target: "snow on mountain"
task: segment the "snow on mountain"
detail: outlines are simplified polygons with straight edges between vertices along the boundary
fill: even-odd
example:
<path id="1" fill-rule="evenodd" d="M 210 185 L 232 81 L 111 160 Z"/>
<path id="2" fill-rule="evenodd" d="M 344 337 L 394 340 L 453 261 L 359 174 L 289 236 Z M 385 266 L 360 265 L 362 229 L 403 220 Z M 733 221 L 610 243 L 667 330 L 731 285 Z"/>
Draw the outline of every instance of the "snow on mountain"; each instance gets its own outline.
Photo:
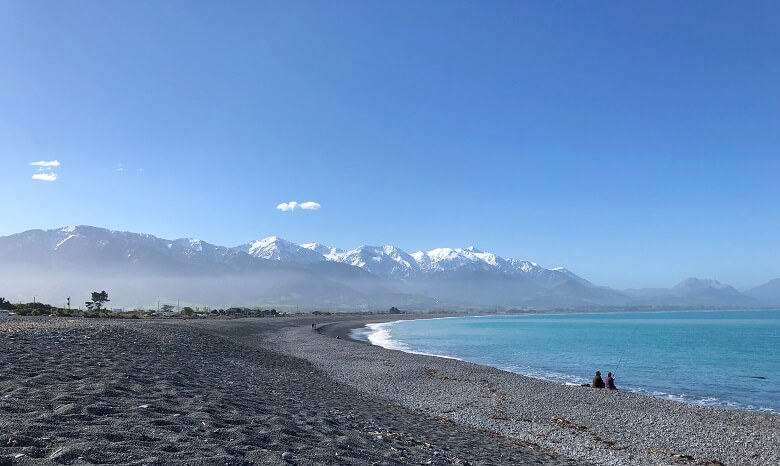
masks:
<path id="1" fill-rule="evenodd" d="M 548 270 L 541 267 L 533 261 L 513 259 L 509 258 L 511 259 L 507 259 L 507 263 L 508 263 L 517 270 L 527 273 L 536 272 L 542 270 Z"/>
<path id="2" fill-rule="evenodd" d="M 382 247 L 368 246 L 364 246 L 348 251 L 327 255 L 326 259 L 362 268 L 377 275 L 399 278 L 409 278 L 415 276 L 419 271 L 419 266 L 412 256 L 393 246 L 387 245 Z"/>
<path id="3" fill-rule="evenodd" d="M 593 285 L 564 268 L 547 269 L 531 261 L 512 259 L 504 259 L 492 253 L 482 251 L 474 247 L 462 248 L 439 248 L 426 252 L 420 251 L 410 254 L 392 245 L 378 246 L 363 246 L 350 250 L 343 250 L 318 243 L 310 243 L 299 245 L 274 236 L 239 247 L 251 255 L 272 260 L 303 263 L 309 263 L 323 260 L 341 263 L 361 268 L 377 275 L 401 279 L 407 279 L 438 272 L 473 271 L 483 271 L 524 277 L 551 284 L 555 284 L 568 280 L 575 280 L 589 287 Z"/>
<path id="4" fill-rule="evenodd" d="M 70 234 L 58 243 L 57 244 L 54 248 L 55 251 L 67 241 L 77 236 L 76 234 Z"/>
<path id="5" fill-rule="evenodd" d="M 329 257 L 337 257 L 337 255 L 345 252 L 337 248 L 335 248 L 318 243 L 308 243 L 299 245 L 303 248 L 311 250 L 316 252 L 323 256 L 327 259 Z"/>
<path id="6" fill-rule="evenodd" d="M 592 284 L 564 268 L 561 267 L 549 269 L 540 266 L 536 263 L 528 260 L 507 259 L 507 263 L 514 269 L 513 273 L 517 275 L 522 275 L 527 277 L 531 277 L 539 281 L 553 284 L 569 280 L 574 280 L 586 286 L 593 286 Z"/>
<path id="7" fill-rule="evenodd" d="M 513 268 L 508 262 L 492 253 L 485 253 L 473 247 L 463 248 L 439 248 L 426 252 L 419 251 L 411 255 L 419 265 L 421 270 L 428 272 L 436 272 L 460 270 L 486 270 L 502 272 L 510 272 Z"/>
<path id="8" fill-rule="evenodd" d="M 313 263 L 325 260 L 324 256 L 320 253 L 275 236 L 271 236 L 263 239 L 254 241 L 237 247 L 236 249 L 245 252 L 254 257 L 285 262 L 300 263 Z"/>

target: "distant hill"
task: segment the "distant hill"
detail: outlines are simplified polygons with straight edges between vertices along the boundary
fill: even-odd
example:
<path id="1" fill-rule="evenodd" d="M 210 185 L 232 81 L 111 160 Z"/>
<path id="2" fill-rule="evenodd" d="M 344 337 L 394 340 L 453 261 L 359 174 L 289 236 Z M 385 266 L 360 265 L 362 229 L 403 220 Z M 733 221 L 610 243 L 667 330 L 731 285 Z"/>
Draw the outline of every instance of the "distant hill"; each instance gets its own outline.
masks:
<path id="1" fill-rule="evenodd" d="M 747 305 L 753 303 L 752 299 L 744 295 L 731 286 L 720 282 L 716 280 L 708 279 L 689 278 L 684 280 L 672 288 L 672 292 L 676 298 L 681 298 L 686 302 L 709 306 L 718 305 Z"/>
<path id="2" fill-rule="evenodd" d="M 741 308 L 759 306 L 758 301 L 740 292 L 731 286 L 712 279 L 700 279 L 691 277 L 682 281 L 670 289 L 660 288 L 632 289 L 623 292 L 631 297 L 634 304 L 644 306 L 656 306 L 687 307 L 691 306 L 708 308 L 737 307 Z"/>
<path id="3" fill-rule="evenodd" d="M 776 278 L 764 284 L 748 290 L 744 293 L 748 296 L 768 305 L 780 306 L 780 278 Z"/>

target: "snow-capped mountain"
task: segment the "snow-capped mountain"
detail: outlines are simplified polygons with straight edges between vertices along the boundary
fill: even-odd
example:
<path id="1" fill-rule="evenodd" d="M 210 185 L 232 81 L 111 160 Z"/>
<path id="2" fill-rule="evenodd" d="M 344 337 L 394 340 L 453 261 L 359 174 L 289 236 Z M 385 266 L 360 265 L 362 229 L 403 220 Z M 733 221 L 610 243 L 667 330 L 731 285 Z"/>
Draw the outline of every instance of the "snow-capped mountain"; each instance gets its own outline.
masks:
<path id="1" fill-rule="evenodd" d="M 243 245 L 236 248 L 253 256 L 276 261 L 299 263 L 312 263 L 320 261 L 338 262 L 360 268 L 376 275 L 405 280 L 437 273 L 450 272 L 468 272 L 479 271 L 523 277 L 552 285 L 568 280 L 575 280 L 587 286 L 593 285 L 564 268 L 547 269 L 531 261 L 514 259 L 504 259 L 492 253 L 480 251 L 474 247 L 462 248 L 439 248 L 426 252 L 420 251 L 410 254 L 392 245 L 378 246 L 362 246 L 347 251 L 317 243 L 311 243 L 299 245 L 274 236 Z"/>
<path id="2" fill-rule="evenodd" d="M 309 243 L 305 244 L 301 244 L 300 247 L 308 249 L 314 251 L 325 257 L 331 256 L 335 257 L 336 255 L 345 252 L 341 250 L 317 243 Z"/>
<path id="3" fill-rule="evenodd" d="M 297 263 L 254 256 L 239 249 L 215 245 L 196 239 L 165 240 L 151 235 L 124 232 L 86 226 L 75 226 L 51 230 L 32 230 L 0 238 L 0 296 L 22 299 L 34 296 L 57 303 L 69 296 L 97 289 L 107 289 L 112 295 L 112 305 L 131 305 L 154 302 L 159 298 L 180 298 L 204 305 L 276 305 L 293 304 L 312 307 L 339 308 L 365 308 L 369 306 L 389 306 L 399 302 L 412 303 L 431 303 L 431 298 L 408 295 L 387 281 L 360 268 L 319 260 L 315 263 L 306 264 L 302 255 L 295 256 Z M 273 244 L 290 246 L 279 241 L 253 244 L 255 253 L 274 252 Z M 305 253 L 314 254 L 311 250 L 301 248 Z M 285 258 L 283 254 L 270 257 Z"/>
<path id="4" fill-rule="evenodd" d="M 364 269 L 376 275 L 405 279 L 417 276 L 420 271 L 419 265 L 412 256 L 393 246 L 387 245 L 382 247 L 368 246 L 363 246 L 348 251 L 331 253 L 325 256 L 326 260 L 343 263 Z"/>
<path id="5" fill-rule="evenodd" d="M 234 249 L 244 252 L 254 257 L 271 260 L 286 262 L 299 263 L 308 264 L 325 260 L 324 256 L 320 253 L 275 236 L 271 236 L 260 240 L 256 240 L 246 244 L 239 246 Z"/>
<path id="6" fill-rule="evenodd" d="M 210 305 L 298 304 L 315 308 L 344 309 L 349 308 L 374 309 L 398 305 L 421 309 L 452 309 L 460 307 L 498 306 L 559 307 L 646 305 L 681 306 L 747 306 L 769 301 L 747 297 L 728 285 L 712 280 L 687 279 L 672 289 L 618 291 L 596 286 L 564 268 L 545 268 L 530 260 L 507 259 L 475 248 L 440 248 L 409 254 L 394 246 L 362 246 L 347 251 L 316 243 L 299 245 L 274 236 L 230 248 L 191 238 L 169 240 L 146 234 L 117 231 L 87 226 L 72 226 L 51 230 L 32 230 L 0 238 L 0 296 L 62 299 L 74 293 L 104 288 L 132 303 L 153 301 L 160 297 L 175 296 Z M 754 292 L 773 293 L 778 284 L 772 283 Z"/>
<path id="7" fill-rule="evenodd" d="M 472 246 L 464 249 L 458 248 L 438 248 L 427 252 L 419 251 L 412 254 L 412 256 L 419 265 L 420 269 L 426 272 L 438 272 L 458 270 L 487 270 L 501 272 L 509 272 L 513 269 L 505 260 L 491 253 L 485 253 Z"/>
<path id="8" fill-rule="evenodd" d="M 61 298 L 81 288 L 103 287 L 141 298 L 175 293 L 205 303 L 230 301 L 240 305 L 258 302 L 294 303 L 336 307 L 415 303 L 419 306 L 454 306 L 513 305 L 540 299 L 538 294 L 570 279 L 592 287 L 587 281 L 563 269 L 546 269 L 531 261 L 509 260 L 472 248 L 442 248 L 410 254 L 394 246 L 365 246 L 344 250 L 316 243 L 299 245 L 274 236 L 230 248 L 191 238 L 169 240 L 146 234 L 117 231 L 87 226 L 73 226 L 52 230 L 33 230 L 0 238 L 0 286 L 28 290 L 41 296 L 38 283 L 48 276 L 46 290 Z"/>

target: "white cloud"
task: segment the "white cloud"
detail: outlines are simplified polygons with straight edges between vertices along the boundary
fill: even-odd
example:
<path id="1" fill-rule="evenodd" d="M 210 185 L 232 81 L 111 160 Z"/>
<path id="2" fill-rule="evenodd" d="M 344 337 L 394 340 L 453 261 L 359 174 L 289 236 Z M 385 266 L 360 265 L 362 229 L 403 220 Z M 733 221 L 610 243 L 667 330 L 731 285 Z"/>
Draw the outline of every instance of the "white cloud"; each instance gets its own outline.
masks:
<path id="1" fill-rule="evenodd" d="M 321 206 L 319 203 L 310 201 L 299 203 L 295 201 L 291 201 L 289 202 L 284 202 L 277 205 L 276 209 L 287 212 L 288 211 L 292 211 L 298 208 L 305 210 L 318 210 Z"/>
<path id="2" fill-rule="evenodd" d="M 57 160 L 52 160 L 54 161 L 39 161 L 30 163 L 31 166 L 44 167 L 59 167 L 61 163 Z"/>
<path id="3" fill-rule="evenodd" d="M 316 202 L 309 201 L 300 204 L 300 208 L 302 209 L 309 210 L 316 210 L 320 208 L 321 206 L 320 204 Z"/>
<path id="4" fill-rule="evenodd" d="M 47 173 L 40 173 L 34 174 L 32 175 L 32 179 L 36 180 L 45 181 L 55 181 L 58 177 L 59 176 L 55 173 L 51 172 Z"/>
<path id="5" fill-rule="evenodd" d="M 292 202 L 284 202 L 277 205 L 276 208 L 281 211 L 291 211 L 295 209 L 297 207 L 298 203 L 294 201 L 290 201 Z"/>
<path id="6" fill-rule="evenodd" d="M 58 175 L 52 170 L 56 167 L 58 167 L 62 164 L 57 160 L 53 160 L 51 161 L 41 161 L 31 162 L 30 165 L 37 168 L 38 173 L 32 175 L 33 180 L 47 181 L 52 182 L 58 179 Z"/>

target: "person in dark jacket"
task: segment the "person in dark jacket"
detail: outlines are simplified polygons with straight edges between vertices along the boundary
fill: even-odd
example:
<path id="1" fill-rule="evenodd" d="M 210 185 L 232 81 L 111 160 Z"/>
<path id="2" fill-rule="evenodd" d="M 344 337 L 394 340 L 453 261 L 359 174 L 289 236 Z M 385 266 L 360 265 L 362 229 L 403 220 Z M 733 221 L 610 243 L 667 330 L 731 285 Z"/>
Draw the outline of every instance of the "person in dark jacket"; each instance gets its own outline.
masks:
<path id="1" fill-rule="evenodd" d="M 617 390 L 616 385 L 615 387 L 614 379 L 611 372 L 608 372 L 608 374 L 606 380 L 606 388 L 612 390 Z"/>
<path id="2" fill-rule="evenodd" d="M 592 387 L 595 388 L 601 388 L 601 389 L 605 388 L 605 384 L 601 376 L 601 375 L 600 371 L 596 371 L 595 377 L 593 378 Z"/>

